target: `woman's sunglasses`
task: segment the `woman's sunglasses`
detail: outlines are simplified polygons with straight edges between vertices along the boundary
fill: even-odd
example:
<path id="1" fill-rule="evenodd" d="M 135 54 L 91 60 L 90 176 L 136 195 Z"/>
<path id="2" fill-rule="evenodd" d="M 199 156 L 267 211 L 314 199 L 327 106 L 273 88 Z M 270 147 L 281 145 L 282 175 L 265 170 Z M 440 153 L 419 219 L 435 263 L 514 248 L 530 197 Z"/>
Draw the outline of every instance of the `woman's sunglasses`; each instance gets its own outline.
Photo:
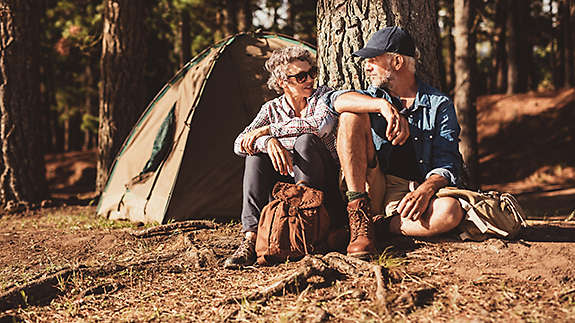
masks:
<path id="1" fill-rule="evenodd" d="M 307 79 L 308 75 L 311 79 L 314 79 L 317 75 L 317 68 L 315 67 L 313 67 L 309 69 L 311 70 L 301 72 L 294 75 L 289 75 L 286 77 L 291 78 L 295 78 L 296 82 L 302 84 L 300 83 L 304 83 Z"/>

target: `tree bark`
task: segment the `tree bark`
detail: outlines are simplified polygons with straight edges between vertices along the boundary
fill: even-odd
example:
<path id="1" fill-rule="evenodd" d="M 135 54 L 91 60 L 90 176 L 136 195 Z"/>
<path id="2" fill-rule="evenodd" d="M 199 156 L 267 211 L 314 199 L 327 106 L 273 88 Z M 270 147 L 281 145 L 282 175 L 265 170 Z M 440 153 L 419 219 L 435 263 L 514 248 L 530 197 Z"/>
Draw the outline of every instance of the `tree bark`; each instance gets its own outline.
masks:
<path id="1" fill-rule="evenodd" d="M 456 83 L 455 81 L 454 101 L 461 129 L 460 137 L 461 141 L 459 146 L 464 159 L 465 171 L 465 177 L 467 186 L 473 189 L 479 188 L 478 181 L 477 140 L 477 124 L 476 115 L 475 96 L 473 92 L 474 79 L 475 45 L 475 40 L 471 28 L 475 0 L 454 0 L 454 12 L 455 22 L 454 26 L 455 54 L 456 58 L 455 65 Z"/>
<path id="2" fill-rule="evenodd" d="M 143 73 L 145 67 L 146 45 L 144 40 L 145 6 L 145 1 L 115 0 L 104 0 L 104 22 L 102 46 L 102 54 L 100 62 L 101 78 L 99 112 L 100 118 L 98 144 L 99 156 L 96 188 L 98 192 L 102 191 L 107 180 L 113 161 L 121 146 L 145 107 L 144 96 L 145 91 Z"/>
<path id="3" fill-rule="evenodd" d="M 317 8 L 318 34 L 318 53 L 319 83 L 341 88 L 362 88 L 368 86 L 358 58 L 352 58 L 352 53 L 361 48 L 375 31 L 386 26 L 398 25 L 406 29 L 413 37 L 421 55 L 417 65 L 418 75 L 421 79 L 436 86 L 440 86 L 439 47 L 439 32 L 437 22 L 437 1 L 411 0 L 319 0 Z"/>
<path id="4" fill-rule="evenodd" d="M 39 107 L 41 100 L 39 76 L 39 41 L 40 29 L 39 22 L 40 14 L 35 0 L 0 0 L 0 7 L 0 109 L 1 115 L 0 136 L 2 144 L 2 171 L 0 177 L 0 203 L 7 204 L 25 205 L 38 202 L 47 197 L 48 193 L 45 175 L 45 167 L 41 142 Z"/>

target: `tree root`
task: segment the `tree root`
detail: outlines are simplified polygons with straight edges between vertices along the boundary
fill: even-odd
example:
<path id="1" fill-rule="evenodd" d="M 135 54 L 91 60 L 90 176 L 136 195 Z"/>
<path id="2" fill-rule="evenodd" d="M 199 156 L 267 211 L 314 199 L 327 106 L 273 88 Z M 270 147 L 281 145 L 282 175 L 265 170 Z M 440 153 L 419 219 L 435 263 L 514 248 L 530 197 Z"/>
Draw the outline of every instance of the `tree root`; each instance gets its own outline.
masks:
<path id="1" fill-rule="evenodd" d="M 367 262 L 353 257 L 347 256 L 337 252 L 331 252 L 327 254 L 322 258 L 326 262 L 335 270 L 343 274 L 350 276 L 363 276 L 372 274 L 371 265 Z"/>
<path id="2" fill-rule="evenodd" d="M 376 301 L 376 305 L 381 312 L 386 314 L 388 313 L 387 302 L 387 290 L 384 278 L 384 270 L 386 269 L 379 265 L 372 265 L 372 268 L 375 275 L 377 286 L 375 295 Z"/>
<path id="3" fill-rule="evenodd" d="M 344 275 L 349 276 L 366 276 L 375 275 L 377 282 L 376 301 L 380 304 L 384 310 L 387 306 L 385 280 L 387 277 L 387 270 L 381 266 L 371 264 L 362 260 L 340 254 L 341 253 L 333 252 L 322 257 L 320 256 L 308 255 L 301 260 L 303 264 L 300 269 L 286 275 L 280 279 L 261 289 L 244 296 L 227 298 L 220 304 L 233 304 L 240 303 L 244 300 L 253 301 L 259 301 L 268 299 L 275 295 L 279 295 L 285 290 L 295 287 L 301 288 L 307 285 L 307 280 L 313 276 L 320 276 L 327 280 L 340 277 Z"/>
<path id="4" fill-rule="evenodd" d="M 313 276 L 318 276 L 327 277 L 331 272 L 331 268 L 321 258 L 311 255 L 306 255 L 301 261 L 304 265 L 296 271 L 284 276 L 284 277 L 261 289 L 244 296 L 238 297 L 231 297 L 224 300 L 221 304 L 231 304 L 240 303 L 244 300 L 254 301 L 259 300 L 266 300 L 275 295 L 279 295 L 285 290 L 291 287 L 304 287 L 307 283 L 307 279 Z"/>
<path id="5" fill-rule="evenodd" d="M 38 278 L 20 286 L 16 286 L 1 294 L 0 295 L 0 311 L 16 308 L 20 306 L 24 307 L 34 304 L 44 304 L 56 297 L 66 292 L 66 283 L 71 276 L 77 273 L 78 274 L 96 277 L 106 276 L 130 268 L 140 268 L 150 264 L 164 262 L 170 260 L 180 254 L 174 253 L 155 258 L 121 264 L 109 264 L 101 266 L 89 267 L 82 265 L 72 268 L 66 268 L 42 278 Z"/>
<path id="6" fill-rule="evenodd" d="M 132 235 L 138 238 L 145 238 L 160 235 L 168 235 L 172 233 L 177 230 L 184 232 L 201 229 L 214 229 L 218 226 L 214 222 L 205 220 L 192 220 L 188 221 L 184 221 L 161 225 L 142 230 L 131 232 Z"/>

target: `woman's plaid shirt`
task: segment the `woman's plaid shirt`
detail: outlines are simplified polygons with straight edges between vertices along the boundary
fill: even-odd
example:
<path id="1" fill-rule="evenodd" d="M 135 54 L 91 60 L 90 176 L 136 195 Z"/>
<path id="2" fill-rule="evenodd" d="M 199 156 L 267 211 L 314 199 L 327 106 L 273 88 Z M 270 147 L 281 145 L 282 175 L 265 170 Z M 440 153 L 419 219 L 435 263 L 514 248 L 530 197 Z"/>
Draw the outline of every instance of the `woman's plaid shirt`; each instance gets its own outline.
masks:
<path id="1" fill-rule="evenodd" d="M 284 95 L 269 101 L 264 104 L 253 121 L 239 134 L 234 143 L 234 152 L 241 156 L 245 156 L 246 152 L 242 150 L 240 143 L 243 135 L 255 129 L 269 125 L 270 127 L 270 135 L 260 137 L 254 143 L 256 152 L 260 152 L 267 153 L 266 141 L 272 137 L 276 137 L 287 150 L 292 151 L 296 140 L 299 135 L 309 133 L 318 136 L 324 143 L 336 162 L 338 162 L 336 147 L 336 135 L 337 117 L 329 109 L 322 98 L 323 95 L 331 89 L 326 86 L 322 86 L 315 90 L 308 101 L 304 117 L 296 117 L 294 111 L 289 105 Z"/>

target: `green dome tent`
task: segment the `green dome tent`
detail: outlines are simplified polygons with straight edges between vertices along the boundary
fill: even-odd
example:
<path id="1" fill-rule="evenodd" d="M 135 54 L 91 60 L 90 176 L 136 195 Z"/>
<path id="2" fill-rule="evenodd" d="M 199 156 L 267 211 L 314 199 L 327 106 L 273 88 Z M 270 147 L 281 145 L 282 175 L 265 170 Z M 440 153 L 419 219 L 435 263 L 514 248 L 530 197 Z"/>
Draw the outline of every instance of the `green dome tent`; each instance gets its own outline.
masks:
<path id="1" fill-rule="evenodd" d="M 149 105 L 124 143 L 114 162 L 108 181 L 99 201 L 97 213 L 111 219 L 125 219 L 147 223 L 152 222 L 164 223 L 170 220 L 225 218 L 239 218 L 241 210 L 243 165 L 244 159 L 233 154 L 233 140 L 255 116 L 264 102 L 278 95 L 266 87 L 268 74 L 264 68 L 264 63 L 274 49 L 297 45 L 307 47 L 315 56 L 315 49 L 290 37 L 266 33 L 242 33 L 228 38 L 205 50 L 190 61 L 169 81 Z"/>

